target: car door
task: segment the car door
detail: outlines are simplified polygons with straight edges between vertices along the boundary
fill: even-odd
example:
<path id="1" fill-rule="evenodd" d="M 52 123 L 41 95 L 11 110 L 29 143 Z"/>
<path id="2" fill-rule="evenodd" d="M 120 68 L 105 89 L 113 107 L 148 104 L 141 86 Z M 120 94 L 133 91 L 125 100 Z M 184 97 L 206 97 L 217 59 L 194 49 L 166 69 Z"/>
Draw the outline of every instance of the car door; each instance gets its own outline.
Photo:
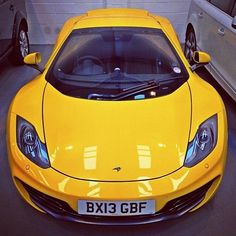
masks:
<path id="1" fill-rule="evenodd" d="M 11 45 L 12 39 L 13 30 L 14 20 L 14 7 L 13 0 L 0 0 L 0 56 L 1 56 L 8 50 Z"/>
<path id="2" fill-rule="evenodd" d="M 224 1 L 218 0 L 210 0 L 210 4 L 212 4 L 212 10 L 208 12 L 208 41 L 207 45 L 208 51 L 212 58 L 211 66 L 211 70 L 214 71 L 226 86 L 230 88 L 232 93 L 236 93 L 236 68 L 235 64 L 236 60 L 236 30 L 232 26 L 233 16 L 232 18 L 233 10 L 235 7 L 235 0 L 228 0 Z"/>

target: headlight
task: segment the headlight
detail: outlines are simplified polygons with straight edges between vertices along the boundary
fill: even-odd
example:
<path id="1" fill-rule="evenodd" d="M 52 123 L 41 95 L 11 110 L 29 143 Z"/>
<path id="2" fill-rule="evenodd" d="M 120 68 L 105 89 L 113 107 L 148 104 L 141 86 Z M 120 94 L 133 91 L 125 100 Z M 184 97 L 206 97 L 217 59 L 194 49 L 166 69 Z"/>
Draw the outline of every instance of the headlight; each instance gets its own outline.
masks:
<path id="1" fill-rule="evenodd" d="M 214 115 L 201 124 L 193 140 L 188 145 L 187 152 L 184 165 L 188 167 L 191 167 L 195 165 L 205 158 L 212 151 L 216 145 L 217 141 L 217 115 Z"/>
<path id="2" fill-rule="evenodd" d="M 18 116 L 17 117 L 17 143 L 19 148 L 24 155 L 33 162 L 39 166 L 43 168 L 48 168 L 50 165 L 46 148 L 45 144 L 41 142 L 35 129 L 31 124 L 22 118 Z"/>

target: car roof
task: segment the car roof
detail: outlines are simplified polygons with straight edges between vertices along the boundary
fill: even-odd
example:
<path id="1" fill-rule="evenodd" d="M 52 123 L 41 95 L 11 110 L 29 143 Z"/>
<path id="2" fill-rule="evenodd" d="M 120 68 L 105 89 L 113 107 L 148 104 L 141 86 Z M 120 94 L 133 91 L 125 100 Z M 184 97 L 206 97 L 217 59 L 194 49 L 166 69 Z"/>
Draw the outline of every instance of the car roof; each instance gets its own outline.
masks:
<path id="1" fill-rule="evenodd" d="M 158 20 L 151 15 L 147 10 L 139 9 L 114 8 L 109 8 L 111 9 L 100 9 L 88 11 L 79 21 L 78 20 L 74 26 L 74 29 L 93 27 L 143 27 L 158 28 L 162 28 L 161 25 Z"/>

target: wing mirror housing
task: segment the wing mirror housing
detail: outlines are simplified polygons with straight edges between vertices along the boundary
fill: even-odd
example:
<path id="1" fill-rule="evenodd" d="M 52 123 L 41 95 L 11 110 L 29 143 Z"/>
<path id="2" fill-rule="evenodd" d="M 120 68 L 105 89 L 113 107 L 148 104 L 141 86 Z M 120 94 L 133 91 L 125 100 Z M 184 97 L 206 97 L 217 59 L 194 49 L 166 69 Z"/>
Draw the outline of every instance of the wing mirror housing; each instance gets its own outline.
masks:
<path id="1" fill-rule="evenodd" d="M 197 68 L 198 68 L 203 66 L 207 64 L 211 61 L 211 58 L 209 54 L 205 52 L 199 51 L 195 51 L 193 55 L 193 57 L 194 65 L 191 67 L 194 72 Z"/>
<path id="2" fill-rule="evenodd" d="M 36 69 L 42 73 L 43 71 L 43 69 L 38 65 L 41 63 L 42 57 L 40 53 L 38 52 L 33 52 L 35 53 L 31 53 L 25 56 L 24 59 L 24 63 L 27 65 Z"/>
<path id="3" fill-rule="evenodd" d="M 232 22 L 232 26 L 235 30 L 236 28 L 236 16 L 234 16 Z"/>

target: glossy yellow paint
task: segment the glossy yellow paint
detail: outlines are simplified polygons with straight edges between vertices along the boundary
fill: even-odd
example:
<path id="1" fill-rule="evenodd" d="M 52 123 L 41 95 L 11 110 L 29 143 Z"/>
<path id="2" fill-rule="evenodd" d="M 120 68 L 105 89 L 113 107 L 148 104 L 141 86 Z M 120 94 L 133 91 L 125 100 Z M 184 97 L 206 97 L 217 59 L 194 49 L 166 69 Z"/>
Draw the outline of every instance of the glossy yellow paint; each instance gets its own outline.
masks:
<path id="1" fill-rule="evenodd" d="M 185 114 L 190 114 L 191 110 L 190 95 L 189 89 L 187 84 L 184 85 L 172 95 L 162 97 L 158 99 L 153 99 L 134 101 L 119 101 L 121 102 L 100 101 L 72 98 L 59 93 L 55 88 L 48 84 L 45 89 L 44 102 L 44 123 L 46 143 L 50 143 L 48 150 L 52 167 L 70 176 L 84 179 L 122 181 L 155 178 L 171 173 L 182 166 L 184 161 L 186 146 L 188 142 L 190 125 L 190 116 Z M 114 172 L 113 167 L 122 166 L 122 171 L 118 173 Z M 62 114 L 56 117 L 51 114 Z M 61 134 L 65 134 L 62 138 Z M 184 125 L 179 125 L 183 122 Z"/>
<path id="2" fill-rule="evenodd" d="M 75 17 L 69 20 L 62 29 L 44 72 L 22 88 L 15 97 L 9 110 L 7 133 L 7 139 L 10 165 L 14 182 L 24 199 L 37 209 L 39 209 L 30 199 L 19 179 L 36 189 L 49 195 L 65 201 L 76 211 L 78 199 L 97 200 L 127 200 L 150 199 L 156 200 L 156 211 L 160 210 L 168 201 L 188 193 L 215 179 L 205 198 L 197 208 L 207 202 L 214 194 L 221 180 L 223 174 L 227 150 L 227 121 L 224 105 L 218 93 L 195 73 L 191 71 L 188 63 L 183 54 L 175 32 L 167 19 L 151 15 L 146 11 L 134 10 L 113 9 L 109 10 L 95 10 L 79 17 Z M 73 29 L 102 26 L 123 26 L 161 28 L 170 40 L 189 73 L 189 80 L 172 94 L 152 99 L 133 101 L 100 101 L 77 99 L 63 95 L 46 82 L 45 77 L 49 67 L 66 38 Z M 33 163 L 21 153 L 17 146 L 16 137 L 16 114 L 33 124 L 42 142 L 46 142 L 50 161 L 53 168 L 42 169 Z M 214 114 L 218 116 L 218 135 L 217 144 L 213 151 L 202 161 L 190 169 L 183 166 L 187 145 L 194 137 L 199 125 Z M 120 165 L 123 171 L 115 172 L 111 169 Z"/>

